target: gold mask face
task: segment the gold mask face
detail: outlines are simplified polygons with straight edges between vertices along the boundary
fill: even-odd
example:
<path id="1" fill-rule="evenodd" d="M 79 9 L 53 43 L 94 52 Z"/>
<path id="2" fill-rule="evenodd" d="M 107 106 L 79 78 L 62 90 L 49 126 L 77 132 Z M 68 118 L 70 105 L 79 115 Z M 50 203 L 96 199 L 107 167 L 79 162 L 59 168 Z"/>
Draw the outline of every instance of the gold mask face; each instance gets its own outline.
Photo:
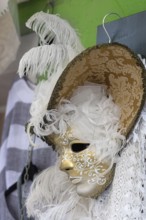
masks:
<path id="1" fill-rule="evenodd" d="M 57 135 L 53 138 L 56 146 L 56 148 L 60 156 L 60 169 L 68 174 L 69 178 L 72 183 L 76 185 L 76 190 L 78 195 L 86 197 L 95 198 L 99 196 L 108 186 L 111 182 L 113 178 L 114 172 L 114 166 L 109 172 L 105 173 L 109 167 L 107 161 L 99 161 L 95 151 L 89 143 L 86 143 L 75 138 L 72 135 L 68 130 L 64 136 L 57 136 Z"/>

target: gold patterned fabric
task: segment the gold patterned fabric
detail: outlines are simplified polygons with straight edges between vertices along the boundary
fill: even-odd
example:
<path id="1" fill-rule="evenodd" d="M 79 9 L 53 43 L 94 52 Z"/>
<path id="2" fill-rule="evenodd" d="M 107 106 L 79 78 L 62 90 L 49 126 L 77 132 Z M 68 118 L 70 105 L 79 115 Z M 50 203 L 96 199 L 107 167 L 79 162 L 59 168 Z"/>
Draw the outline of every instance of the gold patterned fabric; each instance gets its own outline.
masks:
<path id="1" fill-rule="evenodd" d="M 86 50 L 76 57 L 66 68 L 57 83 L 53 92 L 51 99 L 49 103 L 48 108 L 49 109 L 55 108 L 62 98 L 69 99 L 72 95 L 74 91 L 78 86 L 82 85 L 86 82 L 91 82 L 99 84 L 104 84 L 107 86 L 109 94 L 111 94 L 113 98 L 115 103 L 120 107 L 121 111 L 120 128 L 122 132 L 127 137 L 134 125 L 142 108 L 145 94 L 145 70 L 143 65 L 138 56 L 133 53 L 130 49 L 123 45 L 116 43 L 111 44 L 105 44 L 98 46 L 93 47 Z"/>

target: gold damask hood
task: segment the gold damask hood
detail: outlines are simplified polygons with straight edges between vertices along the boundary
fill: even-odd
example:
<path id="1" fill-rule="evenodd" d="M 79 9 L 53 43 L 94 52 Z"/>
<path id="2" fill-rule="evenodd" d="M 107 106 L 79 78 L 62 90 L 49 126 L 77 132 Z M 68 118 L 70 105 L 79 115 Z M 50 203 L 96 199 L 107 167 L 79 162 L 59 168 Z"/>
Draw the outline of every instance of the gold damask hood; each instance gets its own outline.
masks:
<path id="1" fill-rule="evenodd" d="M 103 84 L 107 86 L 108 92 L 112 96 L 114 101 L 121 109 L 120 128 L 124 136 L 128 137 L 137 120 L 142 108 L 144 103 L 145 93 L 145 69 L 143 64 L 137 55 L 127 47 L 121 44 L 117 43 L 112 43 L 108 44 L 104 44 L 95 46 L 87 49 L 77 56 L 71 61 L 63 72 L 57 83 L 55 87 L 48 105 L 48 109 L 56 108 L 57 104 L 61 101 L 62 98 L 69 99 L 78 86 L 83 85 L 86 81 L 99 84 Z"/>

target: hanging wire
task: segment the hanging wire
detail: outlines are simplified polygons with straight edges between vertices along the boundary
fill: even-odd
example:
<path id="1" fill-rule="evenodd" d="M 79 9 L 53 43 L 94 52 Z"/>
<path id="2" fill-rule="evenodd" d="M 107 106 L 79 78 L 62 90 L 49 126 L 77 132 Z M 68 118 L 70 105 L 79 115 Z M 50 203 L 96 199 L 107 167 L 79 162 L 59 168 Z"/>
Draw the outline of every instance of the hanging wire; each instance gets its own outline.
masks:
<path id="1" fill-rule="evenodd" d="M 107 14 L 106 14 L 103 19 L 102 21 L 102 25 L 105 32 L 109 40 L 109 43 L 111 43 L 111 38 L 106 28 L 105 27 L 105 21 L 107 17 L 111 15 L 115 15 L 119 17 L 120 18 L 121 18 L 119 14 L 117 13 L 112 12 Z"/>

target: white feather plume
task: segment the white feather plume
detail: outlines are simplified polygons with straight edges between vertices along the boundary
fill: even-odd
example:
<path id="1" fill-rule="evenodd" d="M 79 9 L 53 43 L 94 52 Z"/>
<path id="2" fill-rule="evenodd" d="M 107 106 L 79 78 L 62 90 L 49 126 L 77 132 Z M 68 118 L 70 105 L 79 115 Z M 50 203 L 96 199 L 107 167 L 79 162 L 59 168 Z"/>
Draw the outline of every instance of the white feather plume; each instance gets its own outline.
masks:
<path id="1" fill-rule="evenodd" d="M 26 26 L 36 32 L 39 36 L 43 45 L 46 44 L 48 44 L 53 41 L 54 44 L 61 44 L 68 45 L 71 47 L 78 53 L 82 51 L 84 49 L 74 29 L 70 26 L 68 22 L 56 15 L 44 13 L 45 12 L 39 12 L 35 14 L 26 22 Z"/>
<path id="2" fill-rule="evenodd" d="M 43 119 L 53 90 L 57 82 L 63 71 L 69 62 L 79 53 L 84 49 L 75 31 L 66 21 L 55 15 L 51 15 L 43 12 L 38 12 L 31 17 L 26 24 L 28 28 L 32 28 L 39 36 L 42 42 L 43 46 L 36 47 L 25 53 L 20 62 L 18 71 L 21 78 L 26 75 L 31 82 L 37 85 L 35 91 L 35 97 L 30 109 L 31 117 L 30 122 L 28 128 L 28 134 L 31 126 L 35 128 L 35 132 L 39 135 L 37 129 Z M 43 45 L 47 43 L 49 45 Z M 29 138 L 31 143 L 30 136 Z"/>
<path id="3" fill-rule="evenodd" d="M 29 79 L 29 80 L 36 84 L 39 80 L 40 77 L 44 77 L 45 80 L 50 80 L 49 78 L 54 74 L 62 73 L 62 71 L 66 66 L 68 63 L 75 55 L 74 51 L 71 48 L 64 45 L 58 45 L 52 44 L 50 45 L 39 46 L 34 48 L 33 48 L 24 54 L 24 55 L 20 61 L 18 70 L 20 78 L 21 76 L 22 78 L 25 74 Z"/>

